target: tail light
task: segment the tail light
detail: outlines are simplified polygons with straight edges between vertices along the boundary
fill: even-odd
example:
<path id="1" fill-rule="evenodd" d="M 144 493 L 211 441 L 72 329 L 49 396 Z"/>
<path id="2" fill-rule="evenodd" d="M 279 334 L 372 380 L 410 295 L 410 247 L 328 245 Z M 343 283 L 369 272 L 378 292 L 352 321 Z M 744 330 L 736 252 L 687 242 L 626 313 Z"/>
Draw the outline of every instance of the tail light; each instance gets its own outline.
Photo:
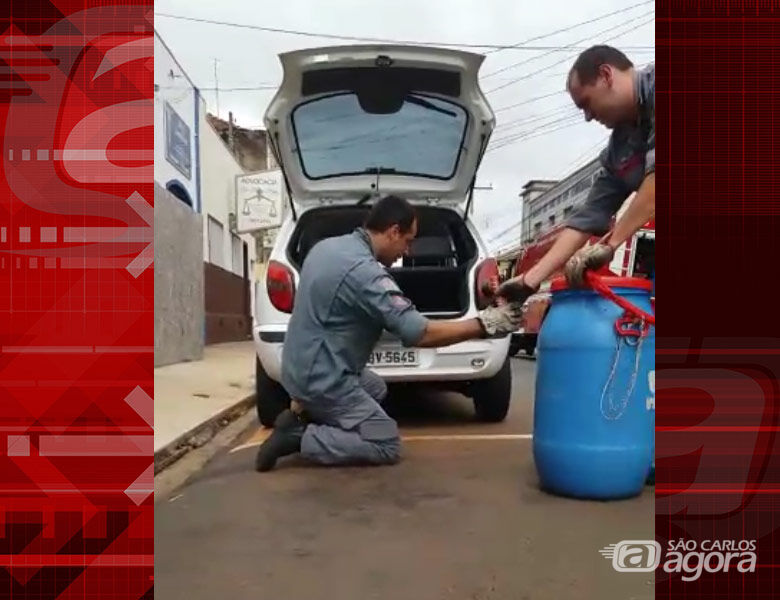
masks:
<path id="1" fill-rule="evenodd" d="M 294 298 L 295 294 L 295 288 L 293 272 L 286 266 L 275 261 L 270 261 L 267 269 L 266 278 L 267 293 L 272 304 L 277 310 L 287 313 L 291 313 L 293 309 Z"/>
<path id="2" fill-rule="evenodd" d="M 478 310 L 482 310 L 491 304 L 492 298 L 484 293 L 483 289 L 486 285 L 490 288 L 494 289 L 498 286 L 499 278 L 498 264 L 495 259 L 490 258 L 480 263 L 476 270 L 475 287 L 475 297 Z"/>

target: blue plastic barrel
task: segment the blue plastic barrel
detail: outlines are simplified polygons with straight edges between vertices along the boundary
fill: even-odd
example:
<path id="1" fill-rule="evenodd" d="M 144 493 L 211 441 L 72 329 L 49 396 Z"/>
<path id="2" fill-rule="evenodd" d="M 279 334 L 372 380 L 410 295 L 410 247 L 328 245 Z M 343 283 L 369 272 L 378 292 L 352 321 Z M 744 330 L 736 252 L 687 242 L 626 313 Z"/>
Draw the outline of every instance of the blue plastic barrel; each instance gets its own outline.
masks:
<path id="1" fill-rule="evenodd" d="M 653 461 L 655 410 L 654 387 L 655 350 L 655 326 L 646 327 L 645 335 L 619 335 L 615 323 L 626 311 L 591 289 L 568 289 L 562 279 L 553 281 L 551 306 L 539 333 L 534 421 L 533 454 L 542 488 L 556 494 L 580 498 L 615 499 L 635 496 L 642 492 Z M 652 285 L 647 279 L 603 277 L 603 281 L 618 295 L 649 314 L 653 313 L 650 301 Z M 623 330 L 639 334 L 642 324 L 628 324 Z"/>

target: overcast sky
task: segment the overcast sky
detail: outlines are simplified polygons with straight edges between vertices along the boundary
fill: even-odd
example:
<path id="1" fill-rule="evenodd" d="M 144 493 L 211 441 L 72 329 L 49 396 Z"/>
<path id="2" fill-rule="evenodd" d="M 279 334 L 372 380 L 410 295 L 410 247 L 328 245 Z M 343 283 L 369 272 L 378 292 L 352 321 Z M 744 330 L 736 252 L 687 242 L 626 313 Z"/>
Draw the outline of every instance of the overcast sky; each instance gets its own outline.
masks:
<path id="1" fill-rule="evenodd" d="M 160 13 L 274 28 L 361 37 L 372 37 L 406 41 L 463 44 L 512 45 L 541 35 L 546 37 L 529 42 L 528 46 L 583 47 L 604 42 L 623 49 L 637 66 L 654 61 L 655 26 L 654 2 L 635 0 L 547 0 L 543 2 L 508 0 L 396 0 L 392 2 L 368 0 L 288 0 L 272 4 L 246 0 L 222 0 L 212 3 L 183 0 L 155 0 L 155 28 L 195 84 L 203 89 L 209 112 L 216 112 L 214 59 L 218 59 L 219 113 L 225 119 L 231 110 L 239 126 L 261 126 L 263 114 L 275 90 L 229 91 L 225 88 L 272 86 L 282 80 L 278 53 L 315 46 L 360 43 L 194 22 L 164 17 Z M 496 239 L 497 235 L 520 218 L 519 192 L 528 179 L 557 179 L 594 156 L 606 140 L 607 130 L 597 123 L 583 123 L 564 90 L 566 73 L 579 49 L 546 50 L 461 48 L 487 54 L 481 72 L 481 85 L 497 115 L 497 127 L 479 173 L 478 185 L 494 187 L 475 196 L 475 219 L 494 248 L 519 234 L 519 229 Z M 599 19 L 551 36 L 552 32 L 595 19 Z M 524 104 L 505 110 L 500 109 L 519 103 Z"/>

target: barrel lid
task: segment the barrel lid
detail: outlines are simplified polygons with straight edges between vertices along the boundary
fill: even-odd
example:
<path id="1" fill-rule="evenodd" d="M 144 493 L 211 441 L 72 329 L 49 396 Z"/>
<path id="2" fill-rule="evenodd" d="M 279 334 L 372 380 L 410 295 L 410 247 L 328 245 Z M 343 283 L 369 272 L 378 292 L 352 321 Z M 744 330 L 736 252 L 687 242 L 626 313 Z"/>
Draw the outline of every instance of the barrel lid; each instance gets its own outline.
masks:
<path id="1" fill-rule="evenodd" d="M 653 284 L 651 280 L 643 278 L 632 277 L 604 276 L 600 276 L 601 281 L 610 288 L 630 288 L 649 291 L 653 290 Z M 561 291 L 570 289 L 565 277 L 557 277 L 551 281 L 551 291 Z"/>

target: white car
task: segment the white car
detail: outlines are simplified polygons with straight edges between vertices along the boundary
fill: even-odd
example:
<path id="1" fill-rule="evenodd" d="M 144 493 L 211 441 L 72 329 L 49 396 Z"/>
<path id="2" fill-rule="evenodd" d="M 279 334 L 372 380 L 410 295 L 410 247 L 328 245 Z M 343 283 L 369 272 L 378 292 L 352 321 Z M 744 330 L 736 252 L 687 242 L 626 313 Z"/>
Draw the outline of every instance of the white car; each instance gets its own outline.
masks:
<path id="1" fill-rule="evenodd" d="M 408 254 L 388 271 L 421 313 L 432 319 L 470 319 L 490 302 L 480 291 L 484 283 L 498 278 L 497 266 L 468 216 L 477 170 L 495 123 L 494 115 L 477 82 L 482 55 L 434 48 L 371 45 L 318 48 L 281 54 L 284 78 L 264 117 L 274 153 L 283 173 L 292 206 L 278 232 L 264 279 L 258 286 L 253 333 L 257 351 L 257 405 L 260 421 L 269 427 L 290 401 L 280 382 L 282 348 L 302 263 L 310 249 L 321 239 L 350 232 L 363 223 L 373 199 L 389 194 L 405 197 L 418 208 L 419 233 Z M 475 340 L 435 349 L 405 348 L 387 331 L 371 356 L 370 368 L 390 383 L 430 384 L 463 392 L 473 398 L 478 420 L 501 421 L 507 414 L 511 393 L 511 376 L 508 358 L 509 338 Z"/>

